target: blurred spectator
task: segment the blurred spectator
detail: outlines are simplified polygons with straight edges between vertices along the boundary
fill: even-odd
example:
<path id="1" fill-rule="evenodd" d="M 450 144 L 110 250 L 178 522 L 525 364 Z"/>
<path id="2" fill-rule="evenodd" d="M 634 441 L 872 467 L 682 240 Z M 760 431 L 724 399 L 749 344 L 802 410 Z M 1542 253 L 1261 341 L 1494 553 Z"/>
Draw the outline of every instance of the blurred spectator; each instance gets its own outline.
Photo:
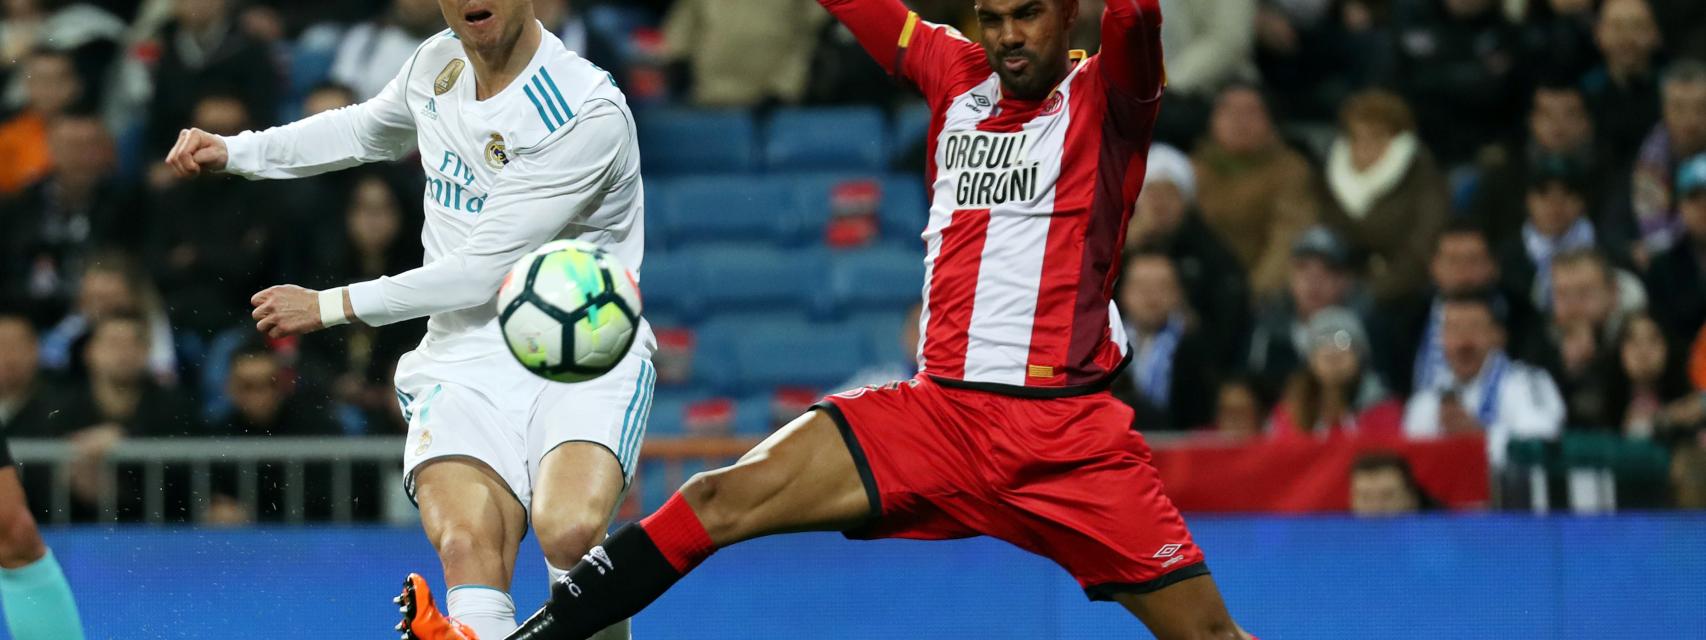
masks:
<path id="1" fill-rule="evenodd" d="M 1137 199 L 1134 215 L 1128 227 L 1126 248 L 1164 253 L 1174 264 L 1185 293 L 1205 335 L 1211 336 L 1218 363 L 1229 364 L 1231 359 L 1243 356 L 1240 341 L 1248 332 L 1250 292 L 1245 273 L 1225 243 L 1205 224 L 1196 209 L 1196 179 L 1190 160 L 1175 148 L 1157 143 L 1150 148 L 1143 187 Z"/>
<path id="2" fill-rule="evenodd" d="M 77 76 L 83 79 L 88 98 L 98 101 L 110 68 L 116 60 L 127 26 L 120 18 L 87 2 L 55 0 L 10 0 L 0 7 L 0 64 L 0 110 L 9 110 L 26 104 L 27 73 L 16 73 L 19 61 L 27 61 L 30 51 L 38 49 L 50 49 L 68 56 Z"/>
<path id="3" fill-rule="evenodd" d="M 1374 371 L 1368 336 L 1356 314 L 1344 308 L 1329 308 L 1316 313 L 1308 325 L 1307 364 L 1291 376 L 1280 405 L 1274 409 L 1270 424 L 1271 434 L 1278 439 L 1320 438 L 1349 435 L 1398 434 L 1403 410 L 1401 402 L 1391 396 Z"/>
<path id="4" fill-rule="evenodd" d="M 1514 147 L 1497 162 L 1483 168 L 1469 213 L 1486 224 L 1496 247 L 1519 237 L 1526 218 L 1528 186 L 1533 183 L 1537 167 L 1547 158 L 1564 158 L 1582 168 L 1586 178 L 1586 201 L 1596 209 L 1608 199 L 1611 190 L 1608 178 L 1615 172 L 1622 172 L 1621 166 L 1601 157 L 1594 136 L 1594 121 L 1589 112 L 1581 90 L 1573 84 L 1542 84 L 1535 88 L 1531 97 L 1526 144 Z"/>
<path id="5" fill-rule="evenodd" d="M 173 20 L 157 35 L 161 53 L 153 71 L 153 93 L 149 109 L 148 126 L 150 157 L 162 157 L 181 129 L 191 122 L 203 97 L 212 94 L 229 95 L 239 101 L 248 115 L 247 127 L 261 128 L 273 123 L 282 80 L 270 54 L 262 45 L 237 28 L 231 14 L 230 0 L 175 0 Z"/>
<path id="6" fill-rule="evenodd" d="M 380 18 L 389 7 L 388 3 L 377 0 L 352 1 L 348 0 L 249 0 L 242 19 L 246 24 L 254 21 L 257 10 L 273 13 L 264 20 L 277 22 L 283 36 L 294 38 L 313 25 L 329 23 L 342 24 L 352 24 Z"/>
<path id="7" fill-rule="evenodd" d="M 1280 139 L 1262 95 L 1250 86 L 1235 86 L 1221 93 L 1212 112 L 1209 138 L 1199 145 L 1192 157 L 1196 173 L 1198 201 L 1204 219 L 1227 243 L 1248 273 L 1252 289 L 1259 295 L 1278 291 L 1285 287 L 1289 248 L 1297 234 L 1314 222 L 1316 215 L 1312 171 L 1307 161 Z"/>
<path id="8" fill-rule="evenodd" d="M 1673 58 L 1687 58 L 1706 59 L 1706 4 L 1695 0 L 1654 0 L 1653 6 L 1666 48 Z"/>
<path id="9" fill-rule="evenodd" d="M 1254 378 L 1247 376 L 1235 376 L 1222 381 L 1217 391 L 1214 423 L 1216 433 L 1229 439 L 1240 440 L 1253 438 L 1260 435 L 1265 429 L 1265 422 L 1269 409 L 1260 385 Z"/>
<path id="10" fill-rule="evenodd" d="M 1391 44 L 1390 33 L 1377 20 L 1367 3 L 1357 1 L 1317 0 L 1263 0 L 1256 16 L 1256 61 L 1264 84 L 1272 92 L 1279 111 L 1292 117 L 1316 121 L 1330 121 L 1346 96 L 1375 82 L 1388 72 Z"/>
<path id="11" fill-rule="evenodd" d="M 354 104 L 359 102 L 353 89 L 344 85 L 328 82 L 317 86 L 310 90 L 303 100 L 303 117 L 311 116 L 316 114 Z"/>
<path id="12" fill-rule="evenodd" d="M 750 0 L 734 3 L 711 0 L 677 0 L 663 23 L 669 58 L 685 63 L 691 84 L 690 103 L 703 107 L 751 107 L 774 101 L 793 104 L 803 97 L 817 37 L 829 15 L 812 0 Z M 753 51 L 763 51 L 765 55 L 753 55 Z"/>
<path id="13" fill-rule="evenodd" d="M 1697 425 L 1706 414 L 1706 409 L 1695 395 L 1678 357 L 1658 324 L 1649 314 L 1641 313 L 1629 317 L 1616 337 L 1618 366 L 1608 382 L 1608 421 L 1592 426 L 1615 429 L 1630 438 L 1653 438 L 1666 427 Z"/>
<path id="14" fill-rule="evenodd" d="M 330 79 L 355 90 L 358 102 L 374 97 L 395 77 L 425 39 L 444 29 L 445 23 L 436 0 L 392 0 L 389 10 L 382 18 L 353 26 L 343 36 L 330 72 Z"/>
<path id="15" fill-rule="evenodd" d="M 1193 0 L 1160 0 L 1162 7 L 1162 49 L 1167 65 L 1167 90 L 1207 98 L 1228 84 L 1256 79 L 1256 64 L 1251 56 L 1256 46 L 1256 0 L 1217 0 L 1213 2 L 1197 2 Z M 1100 15 L 1080 15 L 1079 20 L 1100 20 Z"/>
<path id="16" fill-rule="evenodd" d="M 64 405 L 62 387 L 43 378 L 39 365 L 36 332 L 27 318 L 21 314 L 0 309 L 0 436 L 13 437 L 49 436 L 54 435 L 49 427 L 49 415 Z"/>
<path id="17" fill-rule="evenodd" d="M 1605 61 L 1583 77 L 1582 86 L 1598 126 L 1598 137 L 1614 165 L 1624 164 L 1632 157 L 1660 114 L 1657 55 L 1659 50 L 1659 33 L 1647 0 L 1608 0 L 1601 6 L 1594 36 Z"/>
<path id="18" fill-rule="evenodd" d="M 1432 240 L 1451 214 L 1447 186 L 1429 151 L 1420 145 L 1412 113 L 1399 96 L 1383 91 L 1368 91 L 1352 97 L 1342 109 L 1339 138 L 1333 143 L 1322 186 L 1322 222 L 1342 235 L 1367 262 L 1368 283 L 1378 300 L 1392 300 L 1424 289 Z"/>
<path id="19" fill-rule="evenodd" d="M 38 324 L 60 318 L 74 296 L 74 277 L 82 271 L 90 253 L 98 247 L 133 242 L 147 225 L 133 208 L 138 196 L 114 176 L 115 154 L 113 141 L 98 116 L 66 113 L 49 126 L 49 145 L 57 150 L 55 166 L 47 176 L 26 189 L 14 199 L 0 203 L 0 293 L 28 303 Z"/>
<path id="20" fill-rule="evenodd" d="M 1555 383 L 1544 370 L 1510 359 L 1506 353 L 1505 313 L 1496 298 L 1482 294 L 1446 297 L 1442 309 L 1441 336 L 1450 375 L 1437 380 L 1432 387 L 1418 390 L 1407 403 L 1403 424 L 1407 437 L 1422 438 L 1480 433 L 1485 434 L 1489 459 L 1495 468 L 1503 466 L 1508 442 L 1516 438 L 1556 438 L 1565 420 L 1565 406 Z"/>
<path id="21" fill-rule="evenodd" d="M 1167 74 L 1168 89 L 1157 127 L 1160 139 L 1184 143 L 1194 138 L 1201 129 L 1202 122 L 1199 115 L 1215 94 L 1231 83 L 1256 81 L 1256 70 L 1254 62 L 1256 0 L 1217 0 L 1213 2 L 1194 0 L 1160 0 L 1161 12 L 1165 17 L 1162 27 L 1162 47 Z M 1099 14 L 1080 14 L 1079 21 L 1101 21 Z"/>
<path id="22" fill-rule="evenodd" d="M 1395 5 L 1400 9 L 1394 16 L 1397 41 L 1396 82 L 1417 113 L 1420 133 L 1445 166 L 1451 167 L 1471 161 L 1484 145 L 1504 140 L 1514 128 L 1524 86 L 1519 65 L 1522 58 L 1520 33 L 1501 14 L 1495 0 L 1422 0 Z"/>
<path id="23" fill-rule="evenodd" d="M 229 178 L 186 181 L 167 180 L 150 201 L 149 261 L 154 278 L 165 294 L 173 325 L 180 330 L 206 335 L 248 320 L 248 298 L 273 281 L 277 266 L 277 199 L 270 195 L 279 186 Z M 244 104 L 234 96 L 210 95 L 197 103 L 193 125 L 217 134 L 231 135 L 250 127 Z M 156 167 L 170 172 L 163 164 Z"/>
<path id="24" fill-rule="evenodd" d="M 1553 156 L 1540 159 L 1531 172 L 1526 199 L 1526 219 L 1519 238 L 1509 240 L 1500 248 L 1499 263 L 1505 289 L 1515 295 L 1525 296 L 1537 309 L 1549 309 L 1551 295 L 1550 264 L 1554 257 L 1568 251 L 1594 248 L 1600 235 L 1587 216 L 1586 177 L 1580 167 L 1566 158 Z"/>
<path id="25" fill-rule="evenodd" d="M 56 433 L 69 436 L 73 450 L 69 479 L 75 501 L 86 508 L 98 504 L 108 491 L 118 491 L 117 502 L 125 511 L 134 511 L 144 487 L 128 478 L 123 482 L 115 482 L 105 461 L 109 450 L 128 436 L 180 436 L 201 434 L 196 408 L 186 397 L 153 382 L 147 374 L 148 324 L 141 316 L 123 313 L 104 316 L 94 322 L 81 350 L 87 374 L 82 385 L 73 392 L 68 402 L 50 418 Z"/>
<path id="26" fill-rule="evenodd" d="M 1602 425 L 1615 423 L 1614 408 L 1608 402 L 1606 385 L 1617 365 L 1616 339 L 1627 316 L 1645 309 L 1646 296 L 1638 280 L 1613 268 L 1599 255 L 1591 250 L 1574 250 L 1557 256 L 1551 263 L 1552 306 L 1548 314 L 1544 350 L 1531 356 L 1532 361 L 1548 370 L 1565 394 L 1569 423 L 1573 425 Z"/>
<path id="27" fill-rule="evenodd" d="M 382 169 L 364 168 L 350 175 L 354 180 L 347 193 L 332 197 L 345 201 L 342 220 L 333 233 L 322 233 L 311 248 L 318 250 L 307 257 L 316 260 L 305 283 L 321 289 L 403 272 L 421 264 L 421 245 L 413 239 L 419 236 L 420 202 L 410 183 Z M 390 371 L 395 360 L 416 346 L 425 329 L 419 321 L 376 327 L 352 326 L 342 331 L 311 334 L 302 338 L 304 379 L 327 380 L 334 403 L 355 413 L 342 419 L 372 428 L 385 423 L 386 413 L 396 406 Z"/>
<path id="28" fill-rule="evenodd" d="M 910 307 L 899 328 L 897 344 L 898 350 L 893 352 L 898 358 L 886 358 L 862 368 L 847 380 L 833 387 L 833 391 L 849 390 L 869 386 L 878 386 L 897 381 L 909 380 L 917 376 L 917 364 L 916 355 L 918 351 L 919 335 L 919 323 L 922 310 L 922 303 L 915 303 Z M 793 419 L 791 414 L 787 419 Z"/>
<path id="29" fill-rule="evenodd" d="M 43 177 L 52 169 L 53 157 L 47 134 L 50 123 L 80 99 L 84 85 L 76 74 L 70 57 L 65 53 L 42 49 L 29 54 L 23 65 L 26 102 L 23 110 L 0 124 L 0 156 L 7 159 L 0 167 L 0 197 L 12 195 Z"/>
<path id="30" fill-rule="evenodd" d="M 1375 351 L 1385 378 L 1402 394 L 1430 387 L 1439 376 L 1449 376 L 1440 336 L 1441 310 L 1444 298 L 1477 292 L 1497 291 L 1500 284 L 1499 270 L 1486 230 L 1473 219 L 1459 218 L 1451 221 L 1437 236 L 1429 266 L 1431 286 L 1428 292 L 1388 303 L 1377 316 L 1381 324 L 1378 328 L 1387 347 Z M 1499 296 L 1506 305 L 1510 334 L 1516 337 L 1515 351 L 1526 352 L 1533 338 L 1522 338 L 1537 333 L 1528 329 L 1536 324 L 1535 314 L 1526 297 L 1500 291 Z"/>
<path id="31" fill-rule="evenodd" d="M 622 70 L 622 61 L 615 43 L 608 42 L 600 32 L 591 28 L 583 14 L 571 0 L 533 0 L 534 10 L 537 17 L 547 28 L 564 42 L 565 47 L 597 65 L 619 75 Z"/>
<path id="32" fill-rule="evenodd" d="M 110 315 L 140 316 L 147 324 L 147 366 L 156 382 L 167 385 L 176 383 L 177 363 L 172 330 L 157 291 L 130 255 L 110 249 L 90 255 L 78 280 L 75 303 L 71 311 L 42 337 L 40 358 L 43 367 L 56 372 L 69 372 L 78 366 L 77 345 L 85 339 L 93 325 Z"/>
<path id="33" fill-rule="evenodd" d="M 1525 53 L 1524 63 L 1544 78 L 1575 80 L 1582 77 L 1599 59 L 1594 37 L 1595 13 L 1595 0 L 1531 0 L 1523 25 Z"/>
<path id="34" fill-rule="evenodd" d="M 251 342 L 235 351 L 231 358 L 225 385 L 225 392 L 234 410 L 226 422 L 215 429 L 215 434 L 233 436 L 297 436 L 330 435 L 338 433 L 338 428 L 329 416 L 306 403 L 296 392 L 296 385 L 288 376 L 277 355 L 258 342 Z"/>
<path id="35" fill-rule="evenodd" d="M 1655 316 L 1672 340 L 1680 342 L 1690 340 L 1706 323 L 1706 152 L 1683 163 L 1676 180 L 1682 237 L 1670 248 L 1656 257 L 1647 273 L 1648 290 L 1662 298 L 1662 304 L 1654 305 Z"/>
<path id="36" fill-rule="evenodd" d="M 1653 255 L 1671 246 L 1679 232 L 1680 222 L 1676 217 L 1675 180 L 1683 160 L 1706 152 L 1706 62 L 1690 61 L 1675 63 L 1665 74 L 1662 81 L 1663 119 L 1643 143 L 1635 164 L 1632 180 L 1632 201 L 1633 215 L 1646 250 Z"/>
<path id="37" fill-rule="evenodd" d="M 1212 398 L 1202 391 L 1215 388 L 1209 339 L 1197 331 L 1183 297 L 1176 269 L 1168 257 L 1159 253 L 1139 253 L 1126 258 L 1119 288 L 1120 313 L 1127 323 L 1125 332 L 1131 346 L 1131 363 L 1113 383 L 1112 393 L 1135 409 L 1133 428 L 1145 431 L 1190 429 L 1208 424 L 1213 416 Z"/>
<path id="38" fill-rule="evenodd" d="M 1351 306 L 1356 282 L 1350 268 L 1350 256 L 1341 239 L 1324 227 L 1313 227 L 1300 236 L 1292 249 L 1287 291 L 1270 296 L 1257 313 L 1249 347 L 1247 368 L 1271 389 L 1277 389 L 1303 364 L 1310 345 L 1308 326 L 1316 314 L 1331 307 Z"/>
<path id="39" fill-rule="evenodd" d="M 1359 457 L 1353 464 L 1350 477 L 1350 504 L 1352 514 L 1363 517 L 1376 517 L 1402 515 L 1439 509 L 1440 505 L 1419 483 L 1409 462 L 1396 453 L 1370 453 Z"/>

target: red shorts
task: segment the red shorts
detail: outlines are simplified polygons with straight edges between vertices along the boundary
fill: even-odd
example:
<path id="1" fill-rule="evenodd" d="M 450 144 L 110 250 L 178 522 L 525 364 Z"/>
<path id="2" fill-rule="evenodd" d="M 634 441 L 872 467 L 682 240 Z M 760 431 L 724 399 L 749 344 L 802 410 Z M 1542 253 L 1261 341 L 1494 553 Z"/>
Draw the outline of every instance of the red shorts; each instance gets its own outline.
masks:
<path id="1" fill-rule="evenodd" d="M 1133 411 L 1106 392 L 1066 398 L 1025 398 L 947 387 L 921 376 L 916 379 L 829 396 L 817 406 L 837 422 L 859 469 L 875 517 L 846 536 L 856 539 L 898 538 L 937 540 L 990 535 L 1055 561 L 1074 576 L 1093 600 L 1107 600 L 1117 593 L 1145 593 L 1209 572 L 1173 502 L 1165 496 L 1144 438 L 1130 428 Z"/>

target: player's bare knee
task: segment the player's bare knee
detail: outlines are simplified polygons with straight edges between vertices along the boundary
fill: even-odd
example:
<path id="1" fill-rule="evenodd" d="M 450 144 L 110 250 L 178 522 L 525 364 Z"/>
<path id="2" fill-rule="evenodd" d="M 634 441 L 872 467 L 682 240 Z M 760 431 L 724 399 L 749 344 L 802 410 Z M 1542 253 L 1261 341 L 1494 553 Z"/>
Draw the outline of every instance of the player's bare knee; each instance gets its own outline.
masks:
<path id="1" fill-rule="evenodd" d="M 738 539 L 740 516 L 746 510 L 742 506 L 728 504 L 729 496 L 726 490 L 728 468 L 694 474 L 678 491 L 693 510 L 713 541 L 725 541 Z"/>
<path id="2" fill-rule="evenodd" d="M 47 551 L 33 520 L 25 509 L 8 509 L 0 519 L 0 567 L 15 568 L 27 565 L 42 557 Z"/>
<path id="3" fill-rule="evenodd" d="M 606 524 L 602 515 L 579 509 L 565 509 L 548 515 L 541 513 L 534 517 L 534 529 L 548 562 L 553 566 L 564 569 L 574 566 L 586 553 L 603 538 Z"/>
<path id="4" fill-rule="evenodd" d="M 501 560 L 499 550 L 488 541 L 484 540 L 470 527 L 452 525 L 443 527 L 433 541 L 442 562 L 446 567 L 468 566 Z"/>

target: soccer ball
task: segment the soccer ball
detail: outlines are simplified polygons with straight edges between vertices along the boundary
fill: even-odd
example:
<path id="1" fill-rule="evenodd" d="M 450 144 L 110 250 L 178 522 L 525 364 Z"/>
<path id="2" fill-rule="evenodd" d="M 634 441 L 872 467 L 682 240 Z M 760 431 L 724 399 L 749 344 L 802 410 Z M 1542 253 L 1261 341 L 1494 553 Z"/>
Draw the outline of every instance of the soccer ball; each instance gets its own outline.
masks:
<path id="1" fill-rule="evenodd" d="M 633 273 L 608 252 L 586 241 L 561 240 L 548 243 L 519 260 L 507 275 L 498 293 L 499 324 L 511 352 L 524 367 L 537 375 L 557 382 L 579 382 L 596 378 L 614 368 L 628 352 L 640 328 L 641 300 Z"/>

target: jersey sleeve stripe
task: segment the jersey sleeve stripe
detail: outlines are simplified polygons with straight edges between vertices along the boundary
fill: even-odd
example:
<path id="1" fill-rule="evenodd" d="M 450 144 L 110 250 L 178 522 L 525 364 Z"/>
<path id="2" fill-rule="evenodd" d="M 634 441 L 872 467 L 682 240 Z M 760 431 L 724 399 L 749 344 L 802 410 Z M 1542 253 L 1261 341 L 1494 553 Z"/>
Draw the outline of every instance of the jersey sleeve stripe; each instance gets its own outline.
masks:
<path id="1" fill-rule="evenodd" d="M 558 109 L 555 103 L 552 102 L 546 94 L 546 90 L 540 77 L 536 75 L 532 80 L 532 87 L 536 90 L 539 97 L 553 117 L 551 129 L 554 131 L 557 127 L 562 125 L 566 120 Z"/>
<path id="2" fill-rule="evenodd" d="M 547 115 L 543 106 L 540 101 L 534 93 L 532 87 L 528 86 L 523 87 L 524 92 L 536 109 L 541 119 L 548 129 L 554 132 L 557 127 L 554 123 Z"/>
<path id="3" fill-rule="evenodd" d="M 569 120 L 575 117 L 573 112 L 552 78 L 547 69 L 542 67 L 539 73 L 555 98 L 558 105 L 562 106 L 562 111 L 566 116 L 563 121 L 564 125 Z"/>
<path id="4" fill-rule="evenodd" d="M 899 38 L 898 47 L 903 48 L 908 47 L 917 25 L 920 19 L 916 12 L 909 12 Z"/>

